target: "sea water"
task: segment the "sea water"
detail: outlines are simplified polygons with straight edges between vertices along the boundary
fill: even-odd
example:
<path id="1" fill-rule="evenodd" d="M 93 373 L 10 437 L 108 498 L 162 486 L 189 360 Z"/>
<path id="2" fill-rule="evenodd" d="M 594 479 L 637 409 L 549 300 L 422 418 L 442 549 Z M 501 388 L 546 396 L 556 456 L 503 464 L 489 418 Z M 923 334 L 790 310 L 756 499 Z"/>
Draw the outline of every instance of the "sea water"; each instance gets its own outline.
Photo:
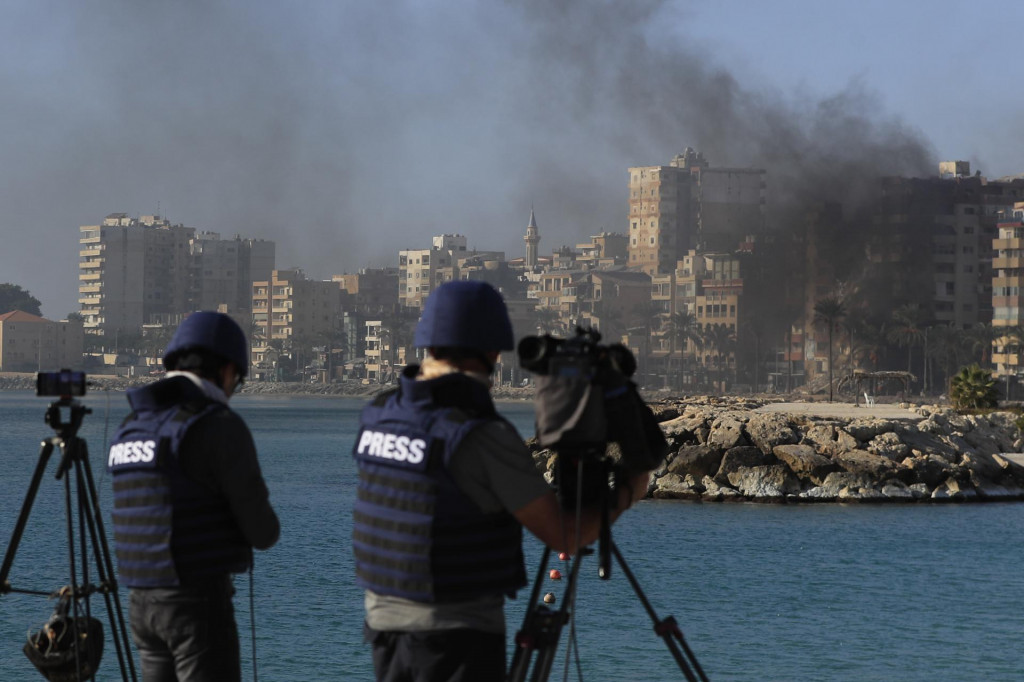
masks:
<path id="1" fill-rule="evenodd" d="M 629 511 L 614 527 L 613 538 L 658 617 L 674 616 L 710 680 L 1018 680 L 1024 678 L 1020 640 L 1024 632 L 1023 505 L 1019 503 L 923 505 L 798 505 L 710 504 L 646 501 Z M 273 502 L 282 522 L 282 539 L 272 550 L 258 553 L 254 573 L 258 674 L 267 681 L 372 680 L 370 652 L 362 640 L 362 596 L 354 584 L 349 532 L 356 477 L 350 451 L 361 401 L 353 399 L 240 395 L 231 401 L 252 428 Z M 659 680 L 684 678 L 619 566 L 613 564 L 611 580 L 598 579 L 596 559 L 587 556 L 582 565 L 574 629 L 583 680 Z M 42 420 L 48 400 L 20 392 L 0 393 L 0 544 L 4 556 L 44 438 L 54 434 Z M 37 495 L 9 579 L 15 588 L 52 590 L 68 582 L 68 559 L 62 482 L 54 481 L 55 453 Z M 44 597 L 10 593 L 0 597 L 0 681 L 42 680 L 21 652 L 27 630 L 38 628 L 53 608 Z M 110 480 L 104 469 L 104 444 L 127 411 L 123 393 L 92 393 L 84 401 L 92 410 L 79 433 L 87 442 L 109 536 Z M 246 678 L 252 674 L 248 577 L 238 576 L 236 604 Z M 104 623 L 107 640 L 98 680 L 120 679 L 103 600 L 94 596 L 92 610 Z M 528 589 L 507 607 L 508 640 L 521 624 L 530 594 Z M 527 403 L 500 406 L 525 433 L 532 427 L 532 408 Z M 542 548 L 530 538 L 526 546 L 530 579 L 534 579 Z M 565 674 L 566 630 L 549 680 L 562 680 Z M 544 590 L 561 594 L 562 585 L 545 579 Z M 567 679 L 579 679 L 573 661 Z"/>

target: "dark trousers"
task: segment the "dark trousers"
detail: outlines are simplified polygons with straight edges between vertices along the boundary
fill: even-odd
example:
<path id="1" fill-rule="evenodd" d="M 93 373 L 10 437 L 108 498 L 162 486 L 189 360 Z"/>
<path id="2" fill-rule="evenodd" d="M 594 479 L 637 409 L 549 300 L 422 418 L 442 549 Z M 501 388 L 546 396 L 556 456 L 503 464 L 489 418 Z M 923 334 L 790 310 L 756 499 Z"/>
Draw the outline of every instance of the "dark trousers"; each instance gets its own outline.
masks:
<path id="1" fill-rule="evenodd" d="M 239 643 L 232 602 L 234 588 L 228 575 L 201 585 L 169 588 L 131 589 L 130 597 L 130 618 L 133 640 L 140 654 L 142 678 L 144 682 L 237 682 L 241 679 Z"/>
<path id="2" fill-rule="evenodd" d="M 377 631 L 364 627 L 365 640 L 373 644 L 373 658 L 377 682 L 500 682 L 505 679 L 505 643 L 503 635 L 466 629 L 445 630 L 426 632 L 391 632 Z"/>

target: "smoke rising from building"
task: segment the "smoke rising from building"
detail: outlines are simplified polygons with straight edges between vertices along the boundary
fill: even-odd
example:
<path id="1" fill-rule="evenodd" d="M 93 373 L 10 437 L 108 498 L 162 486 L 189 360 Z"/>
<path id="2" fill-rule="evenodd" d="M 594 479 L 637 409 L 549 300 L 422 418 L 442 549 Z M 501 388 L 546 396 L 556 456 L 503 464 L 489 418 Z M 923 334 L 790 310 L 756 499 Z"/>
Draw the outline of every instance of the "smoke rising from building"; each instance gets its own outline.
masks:
<path id="1" fill-rule="evenodd" d="M 0 187 L 9 254 L 52 250 L 46 270 L 13 255 L 3 256 L 4 278 L 24 285 L 44 301 L 44 314 L 57 318 L 75 309 L 77 229 L 115 211 L 155 213 L 200 229 L 276 240 L 279 267 L 300 266 L 314 276 L 394 263 L 399 248 L 419 248 L 441 232 L 467 234 L 470 248 L 502 249 L 519 256 L 531 203 L 545 237 L 544 250 L 581 241 L 600 230 L 626 231 L 627 167 L 664 163 L 688 145 L 702 151 L 713 166 L 754 166 L 768 168 L 769 199 L 781 228 L 808 203 L 862 197 L 877 176 L 934 174 L 935 156 L 919 133 L 880 111 L 869 84 L 853 83 L 822 99 L 784 94 L 764 84 L 743 84 L 717 64 L 715 55 L 684 43 L 686 12 L 678 3 L 565 0 L 528 0 L 503 3 L 214 3 L 138 3 L 114 0 L 100 3 L 24 3 L 0 23 L 1 115 L 18 129 L 0 142 L 7 169 Z M 674 35 L 662 29 L 670 20 L 685 27 Z"/>

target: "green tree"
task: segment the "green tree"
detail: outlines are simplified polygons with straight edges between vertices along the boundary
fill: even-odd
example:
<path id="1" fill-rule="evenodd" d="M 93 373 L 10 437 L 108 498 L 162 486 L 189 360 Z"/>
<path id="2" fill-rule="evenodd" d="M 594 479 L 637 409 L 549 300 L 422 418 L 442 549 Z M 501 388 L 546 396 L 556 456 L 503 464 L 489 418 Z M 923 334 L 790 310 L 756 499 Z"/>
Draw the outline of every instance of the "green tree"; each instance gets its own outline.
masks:
<path id="1" fill-rule="evenodd" d="M 829 402 L 833 401 L 833 334 L 837 325 L 846 314 L 846 309 L 842 300 L 837 297 L 828 297 L 818 301 L 814 307 L 814 324 L 821 326 L 826 326 L 828 333 L 828 361 L 829 383 Z"/>
<path id="2" fill-rule="evenodd" d="M 0 314 L 13 311 L 18 310 L 37 316 L 41 316 L 40 305 L 40 301 L 30 294 L 28 290 L 23 290 L 21 286 L 9 283 L 4 283 L 0 285 Z"/>
<path id="3" fill-rule="evenodd" d="M 714 366 L 724 391 L 724 380 L 723 357 L 734 349 L 736 339 L 735 330 L 730 326 L 723 323 L 705 324 L 702 336 L 702 347 L 713 349 L 715 359 Z"/>
<path id="4" fill-rule="evenodd" d="M 561 328 L 559 312 L 549 308 L 538 307 L 533 310 L 533 321 L 538 333 L 557 333 Z"/>
<path id="5" fill-rule="evenodd" d="M 990 365 L 991 359 L 991 353 L 993 342 L 997 337 L 999 330 L 995 328 L 990 323 L 980 322 L 968 329 L 965 335 L 965 339 L 973 356 L 977 358 L 980 366 Z"/>
<path id="6" fill-rule="evenodd" d="M 969 357 L 969 345 L 961 329 L 948 325 L 937 325 L 927 328 L 928 352 L 928 358 L 936 361 L 941 368 L 944 382 L 949 380 L 956 368 L 963 364 L 965 358 Z"/>
<path id="7" fill-rule="evenodd" d="M 702 336 L 697 326 L 696 317 L 690 312 L 684 309 L 671 315 L 669 322 L 672 346 L 672 354 L 679 350 L 679 363 L 680 371 L 677 376 L 677 390 L 682 390 L 682 376 L 685 372 L 686 344 L 691 343 L 699 347 L 702 341 Z"/>
<path id="8" fill-rule="evenodd" d="M 907 371 L 912 373 L 912 352 L 914 346 L 922 345 L 924 340 L 924 328 L 926 324 L 927 316 L 924 310 L 915 304 L 904 304 L 892 312 L 890 325 L 886 333 L 887 341 L 908 349 L 908 360 Z"/>
<path id="9" fill-rule="evenodd" d="M 950 401 L 957 410 L 974 410 L 995 408 L 998 404 L 998 395 L 990 372 L 981 368 L 977 363 L 964 367 L 950 380 Z"/>

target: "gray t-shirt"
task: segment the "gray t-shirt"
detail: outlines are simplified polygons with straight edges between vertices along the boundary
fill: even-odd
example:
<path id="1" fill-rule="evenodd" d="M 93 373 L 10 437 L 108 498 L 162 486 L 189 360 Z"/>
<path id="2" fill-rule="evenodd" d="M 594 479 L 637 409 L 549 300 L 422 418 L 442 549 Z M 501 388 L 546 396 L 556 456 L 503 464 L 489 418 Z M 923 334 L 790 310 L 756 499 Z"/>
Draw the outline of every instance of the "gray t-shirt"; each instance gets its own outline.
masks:
<path id="1" fill-rule="evenodd" d="M 505 422 L 498 421 L 487 423 L 473 430 L 453 454 L 449 463 L 449 471 L 462 491 L 486 513 L 496 513 L 502 510 L 513 512 L 549 492 L 550 488 L 534 464 L 531 455 L 514 427 Z M 415 631 L 465 628 L 504 634 L 505 624 L 503 608 L 504 598 L 500 595 L 487 596 L 475 600 L 437 604 L 419 602 L 365 591 L 366 622 L 374 630 Z"/>

